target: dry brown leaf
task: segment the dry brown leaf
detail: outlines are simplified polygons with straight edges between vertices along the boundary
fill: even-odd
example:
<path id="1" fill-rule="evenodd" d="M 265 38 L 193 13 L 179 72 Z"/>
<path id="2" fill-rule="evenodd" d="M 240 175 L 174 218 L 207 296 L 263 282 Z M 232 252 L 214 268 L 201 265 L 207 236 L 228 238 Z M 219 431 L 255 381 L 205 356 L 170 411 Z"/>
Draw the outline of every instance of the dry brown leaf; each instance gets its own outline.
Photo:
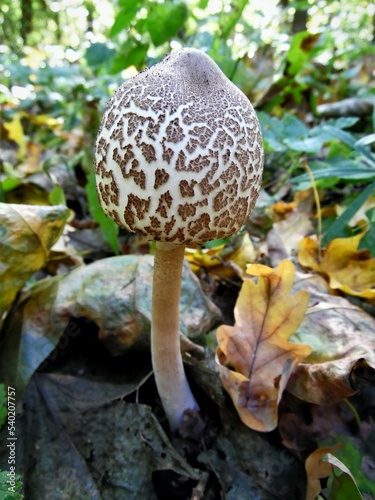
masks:
<path id="1" fill-rule="evenodd" d="M 259 277 L 257 284 L 250 279 L 244 282 L 235 307 L 235 327 L 223 325 L 217 329 L 218 346 L 216 357 L 222 384 L 231 397 L 242 421 L 250 428 L 260 431 L 271 431 L 277 426 L 278 412 L 278 404 L 291 374 L 297 363 L 309 355 L 311 351 L 310 346 L 288 342 L 289 337 L 296 331 L 304 316 L 308 303 L 309 297 L 307 292 L 301 291 L 292 296 L 291 292 L 294 281 L 295 270 L 293 264 L 285 259 L 275 270 L 266 266 L 254 264 L 248 268 L 248 273 Z"/>
<path id="2" fill-rule="evenodd" d="M 315 500 L 319 494 L 321 490 L 321 486 L 320 479 L 328 477 L 332 473 L 333 467 L 329 462 L 325 461 L 320 461 L 322 457 L 327 455 L 334 451 L 335 451 L 335 447 L 328 447 L 324 448 L 320 448 L 311 453 L 307 459 L 306 458 L 305 466 L 307 477 L 308 482 L 307 487 L 306 500 Z"/>
<path id="3" fill-rule="evenodd" d="M 363 384 L 374 384 L 375 376 L 375 319 L 359 307 L 351 303 L 344 297 L 332 295 L 327 283 L 321 275 L 308 275 L 300 273 L 299 277 L 295 283 L 294 290 L 305 290 L 309 292 L 311 304 L 293 341 L 310 344 L 313 350 L 308 359 L 302 361 L 295 369 L 288 383 L 287 390 L 300 399 L 319 405 L 332 404 L 355 394 Z"/>
<path id="4" fill-rule="evenodd" d="M 367 250 L 357 250 L 363 233 L 356 236 L 348 238 L 339 238 L 331 241 L 320 257 L 319 252 L 319 246 L 317 240 L 311 237 L 305 238 L 300 242 L 300 248 L 298 256 L 301 265 L 315 270 L 320 273 L 325 274 L 329 277 L 329 285 L 331 289 L 338 289 L 348 294 L 372 300 L 375 300 L 375 258 L 371 258 L 371 253 Z"/>
<path id="5" fill-rule="evenodd" d="M 284 259 L 287 259 L 297 254 L 300 241 L 308 234 L 310 234 L 313 228 L 309 215 L 305 212 L 294 211 L 290 214 L 288 218 L 274 223 L 272 228 L 267 235 L 267 244 L 269 257 L 273 266 L 275 266 Z"/>

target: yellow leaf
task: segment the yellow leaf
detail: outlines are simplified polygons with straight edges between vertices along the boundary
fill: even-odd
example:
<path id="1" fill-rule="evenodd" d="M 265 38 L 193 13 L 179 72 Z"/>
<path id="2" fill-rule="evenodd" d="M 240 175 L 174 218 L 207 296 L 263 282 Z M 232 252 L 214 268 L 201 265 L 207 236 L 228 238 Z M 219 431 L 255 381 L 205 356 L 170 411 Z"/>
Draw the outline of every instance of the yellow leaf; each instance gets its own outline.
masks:
<path id="1" fill-rule="evenodd" d="M 253 429 L 260 431 L 271 431 L 277 426 L 278 404 L 291 374 L 298 362 L 310 354 L 311 348 L 306 345 L 292 343 L 287 340 L 296 330 L 300 324 L 307 308 L 309 297 L 307 292 L 301 291 L 292 296 L 291 292 L 294 281 L 294 266 L 289 260 L 283 260 L 276 270 L 256 264 L 249 267 L 247 272 L 259 276 L 257 284 L 250 279 L 244 282 L 235 307 L 235 327 L 221 325 L 217 331 L 218 348 L 216 354 L 216 361 L 219 367 L 220 378 L 225 389 L 229 393 L 243 423 Z"/>
<path id="2" fill-rule="evenodd" d="M 357 250 L 363 233 L 356 236 L 348 238 L 340 238 L 332 240 L 323 253 L 319 260 L 318 242 L 312 238 L 304 238 L 301 242 L 298 256 L 300 264 L 315 270 L 322 274 L 326 274 L 329 278 L 329 285 L 331 289 L 338 289 L 348 294 L 368 299 L 375 299 L 375 258 L 372 258 L 369 250 Z"/>
<path id="3" fill-rule="evenodd" d="M 18 158 L 24 158 L 26 154 L 27 148 L 27 143 L 24 136 L 23 126 L 22 125 L 20 115 L 16 114 L 12 120 L 3 124 L 4 128 L 8 131 L 8 138 L 18 144 L 19 148 L 17 155 Z"/>
<path id="4" fill-rule="evenodd" d="M 299 245 L 298 259 L 301 265 L 308 268 L 313 269 L 320 273 L 324 272 L 321 266 L 320 258 L 319 253 L 319 245 L 316 239 L 312 237 L 307 237 L 302 239 Z"/>
<path id="5" fill-rule="evenodd" d="M 231 248 L 228 244 L 221 244 L 209 249 L 203 249 L 200 247 L 195 249 L 191 248 L 187 248 L 185 252 L 185 256 L 189 262 L 192 270 L 196 272 L 202 267 L 212 272 L 216 276 L 231 278 L 236 275 L 242 275 L 246 268 L 247 264 L 255 260 L 256 256 L 254 246 L 247 232 L 236 241 L 235 248 Z"/>
<path id="6" fill-rule="evenodd" d="M 23 162 L 18 165 L 17 171 L 23 175 L 26 175 L 34 173 L 41 169 L 41 158 L 42 150 L 40 145 L 33 143 L 28 143 L 27 146 L 27 155 Z"/>
<path id="7" fill-rule="evenodd" d="M 23 116 L 36 125 L 41 126 L 45 126 L 52 129 L 59 129 L 62 127 L 63 123 L 63 119 L 61 118 L 55 118 L 51 116 L 46 114 L 34 115 L 23 111 L 22 113 L 21 111 L 22 115 Z"/>
<path id="8" fill-rule="evenodd" d="M 190 266 L 194 272 L 198 271 L 201 266 L 207 269 L 218 266 L 221 262 L 221 258 L 219 256 L 220 252 L 226 245 L 222 244 L 210 249 L 204 249 L 200 247 L 193 249 L 188 247 L 185 252 L 185 256 L 190 264 Z"/>

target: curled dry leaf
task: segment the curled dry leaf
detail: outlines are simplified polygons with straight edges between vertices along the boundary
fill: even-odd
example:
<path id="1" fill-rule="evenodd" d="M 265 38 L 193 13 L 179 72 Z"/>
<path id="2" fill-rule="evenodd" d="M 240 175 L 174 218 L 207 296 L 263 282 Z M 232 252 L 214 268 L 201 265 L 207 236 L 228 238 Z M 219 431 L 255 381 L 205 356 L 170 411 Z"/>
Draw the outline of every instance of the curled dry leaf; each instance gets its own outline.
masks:
<path id="1" fill-rule="evenodd" d="M 304 238 L 300 244 L 298 257 L 301 265 L 316 270 L 316 271 L 329 277 L 329 285 L 331 289 L 338 289 L 348 294 L 371 300 L 375 300 L 375 258 L 371 258 L 371 253 L 367 250 L 357 250 L 363 233 L 356 236 L 348 238 L 340 238 L 332 240 L 324 251 L 319 256 L 319 246 L 317 240 L 311 237 Z"/>
<path id="2" fill-rule="evenodd" d="M 310 297 L 311 306 L 308 310 L 298 331 L 293 337 L 294 342 L 308 343 L 314 349 L 309 358 L 298 364 L 288 383 L 287 390 L 300 399 L 319 405 L 332 404 L 354 395 L 365 383 L 374 385 L 375 375 L 375 319 L 360 308 L 352 304 L 344 297 L 332 295 L 324 278 L 318 275 L 308 275 L 300 273 L 293 290 L 308 290 Z"/>
<path id="3" fill-rule="evenodd" d="M 309 297 L 307 292 L 301 291 L 292 296 L 291 292 L 295 273 L 293 263 L 284 259 L 275 271 L 266 266 L 256 264 L 249 267 L 248 273 L 259 277 L 257 284 L 250 279 L 244 282 L 235 307 L 235 327 L 221 325 L 217 331 L 218 346 L 216 356 L 221 380 L 224 387 L 230 395 L 243 423 L 254 430 L 263 431 L 271 431 L 277 426 L 278 404 L 291 374 L 297 363 L 309 355 L 311 351 L 310 346 L 289 342 L 288 340 L 298 327 L 303 319 L 308 303 Z"/>
<path id="4" fill-rule="evenodd" d="M 306 461 L 305 466 L 307 477 L 307 487 L 306 500 L 315 500 L 321 492 L 321 485 L 320 480 L 333 474 L 334 479 L 330 489 L 330 494 L 329 498 L 349 498 L 352 500 L 360 500 L 362 497 L 359 491 L 354 478 L 349 469 L 337 458 L 332 454 L 337 448 L 337 446 L 328 448 L 319 448 L 309 455 Z M 342 496 L 336 495 L 340 492 Z M 336 474 L 341 472 L 341 476 Z"/>
<path id="5" fill-rule="evenodd" d="M 306 212 L 294 211 L 285 219 L 274 223 L 272 228 L 268 233 L 266 238 L 269 257 L 273 266 L 276 266 L 281 260 L 290 258 L 297 253 L 299 243 L 307 234 L 311 233 L 313 227 L 309 216 Z"/>

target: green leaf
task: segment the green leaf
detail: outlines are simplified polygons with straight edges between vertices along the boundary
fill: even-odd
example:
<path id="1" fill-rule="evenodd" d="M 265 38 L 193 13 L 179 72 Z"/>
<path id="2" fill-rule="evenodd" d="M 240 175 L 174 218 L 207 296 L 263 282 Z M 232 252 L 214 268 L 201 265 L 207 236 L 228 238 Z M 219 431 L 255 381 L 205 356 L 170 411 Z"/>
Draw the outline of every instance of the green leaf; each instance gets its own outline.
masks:
<path id="1" fill-rule="evenodd" d="M 100 66 L 104 64 L 107 65 L 109 61 L 113 58 L 116 53 L 115 49 L 109 48 L 107 44 L 97 42 L 99 43 L 94 43 L 90 45 L 86 51 L 85 56 L 88 65 L 92 68 Z"/>
<path id="2" fill-rule="evenodd" d="M 284 142 L 291 150 L 309 153 L 317 153 L 320 151 L 326 140 L 326 138 L 321 136 L 314 137 L 307 137 L 301 140 L 290 138 L 292 139 L 285 139 Z"/>
<path id="3" fill-rule="evenodd" d="M 344 473 L 340 475 L 334 475 L 333 478 L 331 488 L 329 493 L 328 500 L 362 500 L 362 497 L 355 482 L 353 477 L 348 474 Z"/>
<path id="4" fill-rule="evenodd" d="M 221 38 L 225 40 L 227 39 L 238 22 L 241 18 L 244 9 L 248 3 L 248 0 L 235 0 L 231 2 L 231 7 L 230 11 L 221 17 Z"/>
<path id="5" fill-rule="evenodd" d="M 110 31 L 109 35 L 111 38 L 115 36 L 120 32 L 128 27 L 135 17 L 137 13 L 139 8 L 140 0 L 127 0 L 126 5 L 116 16 L 115 21 Z"/>
<path id="6" fill-rule="evenodd" d="M 365 146 L 371 144 L 373 144 L 375 141 L 375 134 L 370 134 L 366 136 L 365 136 L 357 141 L 356 144 L 356 146 Z"/>
<path id="7" fill-rule="evenodd" d="M 345 445 L 339 448 L 336 453 L 339 459 L 346 465 L 353 475 L 359 490 L 363 493 L 369 493 L 373 499 L 375 493 L 375 484 L 368 475 L 365 475 L 362 461 L 368 454 L 363 447 L 363 441 L 359 446 L 357 441 L 345 435 L 340 435 L 336 437 L 338 442 Z M 336 497 L 344 500 L 357 498 L 349 494 L 345 497 Z M 342 488 L 347 485 L 345 480 L 343 485 L 338 485 L 340 494 Z"/>
<path id="8" fill-rule="evenodd" d="M 287 55 L 287 61 L 289 62 L 288 73 L 290 76 L 294 76 L 298 74 L 304 66 L 312 57 L 314 53 L 314 49 L 319 39 L 319 34 L 312 34 L 306 31 L 303 31 L 298 33 L 293 37 L 290 48 Z"/>
<path id="9" fill-rule="evenodd" d="M 326 455 L 321 458 L 321 461 L 330 463 L 333 467 L 333 476 L 331 488 L 329 493 L 328 500 L 362 500 L 362 498 L 353 475 L 346 465 L 337 458 L 328 452 Z"/>
<path id="10" fill-rule="evenodd" d="M 345 227 L 356 213 L 370 196 L 374 194 L 375 190 L 375 182 L 367 186 L 361 193 L 350 205 L 341 216 L 337 218 L 333 224 L 329 227 L 322 240 L 322 245 L 326 245 L 331 240 L 340 236 Z"/>
<path id="11" fill-rule="evenodd" d="M 149 46 L 148 44 L 139 42 L 132 38 L 130 38 L 120 47 L 118 55 L 113 59 L 111 67 L 111 73 L 115 74 L 132 65 L 138 68 L 144 66 L 145 58 L 146 58 Z"/>
<path id="12" fill-rule="evenodd" d="M 329 125 L 326 125 L 322 127 L 327 133 L 333 137 L 338 139 L 352 148 L 363 155 L 364 157 L 373 168 L 375 168 L 375 156 L 371 152 L 361 145 L 359 144 L 355 137 L 351 134 L 345 131 L 336 128 Z"/>
<path id="13" fill-rule="evenodd" d="M 147 28 L 154 46 L 158 46 L 171 39 L 184 24 L 188 14 L 188 9 L 184 3 L 173 4 L 172 2 L 160 3 L 154 3 L 152 6 L 147 17 Z"/>
<path id="14" fill-rule="evenodd" d="M 48 195 L 48 199 L 52 206 L 53 205 L 66 205 L 66 201 L 65 196 L 63 189 L 59 185 L 55 184 L 55 185 Z"/>
<path id="15" fill-rule="evenodd" d="M 12 190 L 19 186 L 20 185 L 22 181 L 20 179 L 7 177 L 2 180 L 1 181 L 1 189 L 3 192 L 7 192 Z"/>
<path id="16" fill-rule="evenodd" d="M 303 121 L 299 119 L 291 113 L 286 113 L 282 120 L 283 128 L 283 132 L 284 138 L 289 140 L 292 138 L 302 138 L 307 136 L 309 132 L 308 128 L 306 126 Z"/>
<path id="17" fill-rule="evenodd" d="M 24 498 L 22 492 L 22 482 L 21 477 L 16 473 L 15 478 L 14 493 L 9 490 L 9 471 L 0 471 L 0 500 L 21 500 Z"/>
<path id="18" fill-rule="evenodd" d="M 315 180 L 328 179 L 336 179 L 339 181 L 348 180 L 352 181 L 367 180 L 369 181 L 375 178 L 375 170 L 370 168 L 363 164 L 352 160 L 340 157 L 335 157 L 326 161 L 313 161 L 309 163 L 312 172 Z M 302 174 L 293 178 L 292 182 L 296 184 L 307 183 L 307 185 L 311 185 L 311 180 L 309 174 Z"/>
<path id="19" fill-rule="evenodd" d="M 103 232 L 104 236 L 109 244 L 113 250 L 115 254 L 119 253 L 118 237 L 119 228 L 115 222 L 111 219 L 106 216 L 100 204 L 96 191 L 96 185 L 95 176 L 94 172 L 91 172 L 88 177 L 86 187 L 86 192 L 90 211 L 93 217 L 98 223 Z"/>
<path id="20" fill-rule="evenodd" d="M 365 249 L 369 249 L 373 257 L 375 257 L 375 207 L 366 212 L 366 216 L 368 217 L 369 221 L 369 225 L 368 229 L 365 234 L 361 239 L 358 249 L 360 250 Z"/>

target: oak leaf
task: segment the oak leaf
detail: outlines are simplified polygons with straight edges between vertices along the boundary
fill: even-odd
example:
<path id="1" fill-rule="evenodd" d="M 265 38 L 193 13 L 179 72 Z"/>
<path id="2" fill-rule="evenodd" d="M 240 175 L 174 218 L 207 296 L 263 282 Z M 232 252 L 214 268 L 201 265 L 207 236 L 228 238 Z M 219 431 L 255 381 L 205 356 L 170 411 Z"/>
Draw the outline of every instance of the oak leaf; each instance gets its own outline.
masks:
<path id="1" fill-rule="evenodd" d="M 216 359 L 222 384 L 230 396 L 243 423 L 254 430 L 263 431 L 272 431 L 277 425 L 278 405 L 289 378 L 298 362 L 311 354 L 311 348 L 306 345 L 289 342 L 289 338 L 299 326 L 304 316 L 309 300 L 308 292 L 302 291 L 291 295 L 295 272 L 293 264 L 287 260 L 283 260 L 275 271 L 267 266 L 255 264 L 248 267 L 248 273 L 259 277 L 257 284 L 249 279 L 244 282 L 235 307 L 235 327 L 223 325 L 218 328 L 217 333 L 218 346 L 216 353 Z"/>
<path id="2" fill-rule="evenodd" d="M 331 289 L 338 289 L 348 294 L 371 300 L 375 300 L 375 258 L 371 258 L 371 253 L 367 250 L 357 250 L 363 233 L 356 236 L 348 238 L 339 238 L 332 240 L 324 251 L 320 257 L 319 252 L 319 246 L 317 240 L 311 237 L 304 238 L 300 243 L 298 258 L 301 265 L 315 270 L 320 273 L 328 276 L 329 280 L 329 285 Z"/>

